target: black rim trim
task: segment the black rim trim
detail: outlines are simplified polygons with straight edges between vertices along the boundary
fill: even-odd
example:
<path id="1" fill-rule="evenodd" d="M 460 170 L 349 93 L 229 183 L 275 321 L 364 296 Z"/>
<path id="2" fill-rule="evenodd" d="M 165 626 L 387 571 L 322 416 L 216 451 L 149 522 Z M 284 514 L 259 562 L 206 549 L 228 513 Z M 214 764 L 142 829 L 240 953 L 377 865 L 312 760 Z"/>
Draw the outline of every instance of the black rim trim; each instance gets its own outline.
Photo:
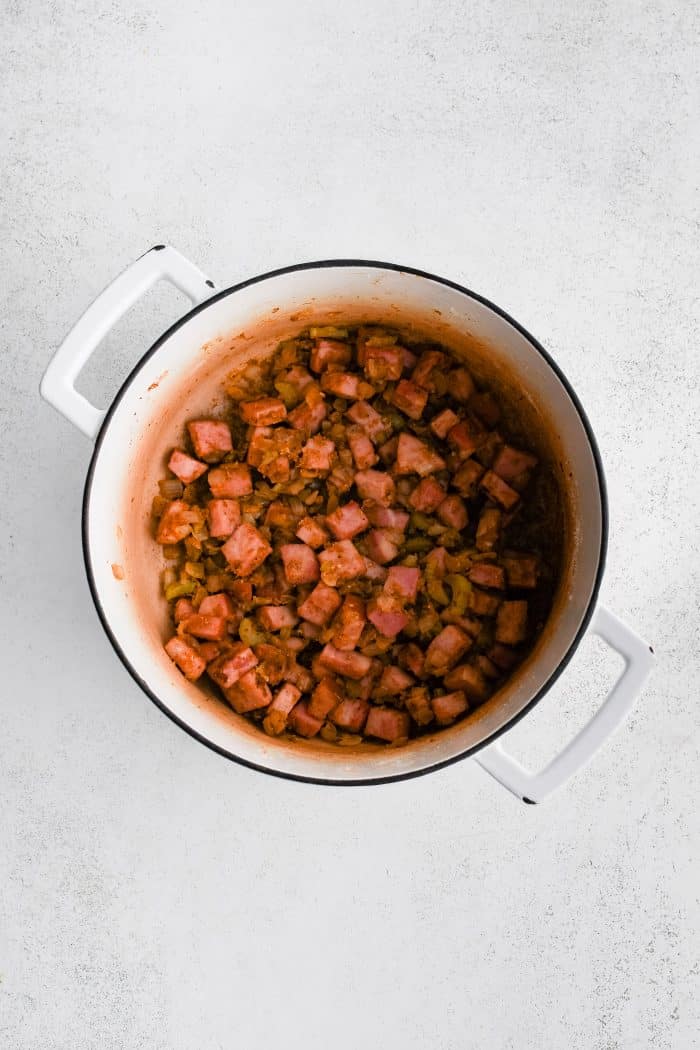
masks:
<path id="1" fill-rule="evenodd" d="M 117 655 L 131 677 L 161 712 L 193 738 L 218 754 L 240 765 L 283 779 L 307 783 L 341 787 L 366 786 L 390 783 L 411 779 L 431 773 L 473 756 L 512 728 L 535 707 L 564 671 L 585 634 L 595 609 L 606 561 L 609 526 L 607 490 L 601 456 L 591 425 L 576 393 L 561 369 L 537 339 L 505 311 L 486 298 L 458 283 L 415 268 L 375 260 L 339 259 L 297 264 L 277 269 L 241 282 L 215 294 L 189 311 L 161 335 L 138 361 L 122 384 L 105 416 L 98 434 L 86 477 L 82 508 L 82 541 L 84 562 L 92 598 L 101 623 Z M 342 780 L 290 773 L 252 762 L 217 745 L 193 729 L 167 708 L 130 663 L 112 631 L 98 594 L 91 563 L 88 533 L 88 512 L 93 478 L 100 450 L 111 419 L 127 389 L 144 364 L 174 333 L 194 316 L 215 302 L 250 286 L 275 277 L 303 270 L 357 266 L 390 270 L 423 278 L 458 291 L 490 309 L 517 330 L 545 360 L 560 380 L 577 411 L 588 438 L 597 471 L 601 506 L 601 541 L 598 565 L 590 599 L 580 626 L 565 655 L 547 680 L 525 707 L 484 741 L 454 756 L 423 768 L 385 776 Z"/>

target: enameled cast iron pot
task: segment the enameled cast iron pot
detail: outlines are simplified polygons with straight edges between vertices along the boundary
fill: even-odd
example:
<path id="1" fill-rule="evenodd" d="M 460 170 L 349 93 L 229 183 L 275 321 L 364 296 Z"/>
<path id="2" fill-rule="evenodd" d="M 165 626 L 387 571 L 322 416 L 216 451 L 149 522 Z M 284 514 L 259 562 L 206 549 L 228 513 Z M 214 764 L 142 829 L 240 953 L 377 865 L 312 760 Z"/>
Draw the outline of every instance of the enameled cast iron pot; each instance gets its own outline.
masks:
<path id="1" fill-rule="evenodd" d="M 454 282 L 406 267 L 354 259 L 292 265 L 221 291 L 173 248 L 158 245 L 146 253 L 112 283 L 87 310 L 53 358 L 42 381 L 41 395 L 96 443 L 84 492 L 83 538 L 86 569 L 97 611 L 119 657 L 146 694 L 181 727 L 221 754 L 261 771 L 322 784 L 373 784 L 419 775 L 469 755 L 524 801 L 539 802 L 583 765 L 629 712 L 652 664 L 650 648 L 607 610 L 595 606 L 606 554 L 607 515 L 604 479 L 595 440 L 578 398 L 541 344 L 498 307 Z M 539 438 L 541 451 L 558 472 L 565 503 L 565 551 L 563 575 L 546 628 L 530 655 L 507 685 L 465 721 L 395 749 L 365 744 L 356 753 L 319 742 L 293 743 L 268 737 L 197 685 L 188 683 L 163 651 L 169 616 L 158 585 L 163 558 L 149 528 L 151 503 L 164 469 L 166 451 L 177 443 L 185 419 L 222 407 L 222 378 L 251 359 L 271 352 L 279 341 L 310 323 L 392 322 L 448 345 L 458 355 L 466 355 L 475 376 L 485 378 Z M 625 671 L 590 722 L 541 773 L 524 770 L 504 749 L 500 736 L 532 708 L 565 668 L 586 630 L 594 631 L 625 658 Z M 74 389 L 74 380 L 92 352 L 121 315 L 159 279 L 168 279 L 196 304 L 142 356 L 106 413 L 98 410 Z"/>

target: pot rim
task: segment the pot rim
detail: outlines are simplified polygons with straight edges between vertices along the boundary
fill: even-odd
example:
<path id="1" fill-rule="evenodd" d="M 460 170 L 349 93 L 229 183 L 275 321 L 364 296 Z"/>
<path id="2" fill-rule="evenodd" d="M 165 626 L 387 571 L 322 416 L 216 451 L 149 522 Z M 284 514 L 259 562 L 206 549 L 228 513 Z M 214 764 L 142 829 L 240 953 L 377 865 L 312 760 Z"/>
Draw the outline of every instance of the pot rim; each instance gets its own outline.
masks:
<path id="1" fill-rule="evenodd" d="M 539 703 L 566 668 L 587 631 L 596 606 L 606 562 L 609 531 L 609 513 L 606 481 L 600 452 L 591 424 L 573 387 L 551 355 L 533 335 L 508 313 L 490 300 L 459 283 L 420 269 L 388 262 L 360 259 L 329 259 L 294 264 L 266 272 L 229 286 L 196 305 L 172 324 L 145 352 L 127 375 L 106 412 L 96 439 L 84 485 L 81 521 L 83 557 L 91 596 L 103 628 L 117 656 L 133 680 L 162 713 L 194 739 L 218 754 L 242 766 L 282 779 L 320 785 L 357 787 L 393 783 L 426 775 L 473 756 L 509 731 Z M 546 361 L 564 387 L 583 425 L 595 464 L 601 508 L 601 536 L 597 567 L 589 601 L 576 634 L 559 663 L 529 702 L 506 723 L 485 739 L 457 754 L 419 769 L 375 777 L 369 776 L 344 780 L 291 773 L 248 760 L 216 744 L 194 729 L 169 709 L 130 663 L 111 627 L 100 597 L 92 568 L 88 524 L 92 484 L 102 444 L 109 428 L 110 421 L 124 394 L 143 366 L 180 327 L 212 304 L 245 288 L 272 278 L 295 272 L 334 267 L 362 267 L 388 270 L 420 277 L 453 289 L 483 305 L 514 327 Z"/>

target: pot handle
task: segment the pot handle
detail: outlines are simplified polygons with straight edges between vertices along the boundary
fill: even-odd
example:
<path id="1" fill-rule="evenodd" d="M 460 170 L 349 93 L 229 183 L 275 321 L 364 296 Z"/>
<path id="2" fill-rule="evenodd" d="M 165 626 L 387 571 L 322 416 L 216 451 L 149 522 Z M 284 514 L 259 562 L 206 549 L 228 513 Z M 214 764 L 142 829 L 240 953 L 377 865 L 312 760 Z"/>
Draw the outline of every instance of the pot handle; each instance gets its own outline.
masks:
<path id="1" fill-rule="evenodd" d="M 94 406 L 76 390 L 74 384 L 78 375 L 104 337 L 120 318 L 159 280 L 166 279 L 197 304 L 210 297 L 216 289 L 214 284 L 196 267 L 172 247 L 164 245 L 156 245 L 140 257 L 110 283 L 92 303 L 70 331 L 50 362 L 42 379 L 40 387 L 41 396 L 86 435 L 94 441 L 100 428 L 106 412 Z"/>
<path id="2" fill-rule="evenodd" d="M 605 607 L 599 606 L 595 613 L 591 630 L 623 657 L 625 664 L 623 671 L 603 703 L 590 720 L 559 754 L 541 772 L 532 772 L 524 767 L 506 751 L 500 739 L 478 753 L 474 759 L 507 789 L 527 803 L 539 803 L 561 786 L 590 760 L 607 739 L 622 723 L 631 711 L 652 667 L 654 660 L 653 649 Z"/>

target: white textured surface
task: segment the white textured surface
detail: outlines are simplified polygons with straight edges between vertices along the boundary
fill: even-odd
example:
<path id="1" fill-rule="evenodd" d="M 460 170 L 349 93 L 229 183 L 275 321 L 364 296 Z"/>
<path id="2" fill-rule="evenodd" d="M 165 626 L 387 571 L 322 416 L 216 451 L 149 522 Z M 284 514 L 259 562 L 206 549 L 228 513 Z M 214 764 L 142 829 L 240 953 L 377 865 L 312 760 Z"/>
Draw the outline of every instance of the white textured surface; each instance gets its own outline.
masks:
<path id="1" fill-rule="evenodd" d="M 6 5 L 2 39 L 2 444 L 2 711 L 0 848 L 0 1046 L 13 1050 L 287 1048 L 482 1048 L 599 1050 L 698 1047 L 698 696 L 698 291 L 700 212 L 697 193 L 700 18 L 692 4 L 576 4 L 420 2 L 148 4 L 30 0 Z M 655 644 L 659 664 L 633 718 L 591 767 L 545 806 L 523 807 L 469 762 L 417 781 L 376 789 L 324 790 L 267 779 L 220 760 L 175 728 L 141 695 L 113 654 L 93 612 L 82 569 L 78 512 L 90 445 L 37 398 L 38 380 L 52 351 L 90 298 L 133 257 L 160 240 L 172 242 L 222 284 L 289 262 L 334 255 L 404 261 L 461 280 L 509 309 L 552 350 L 580 393 L 599 438 L 611 486 L 612 532 L 604 599 Z M 602 695 L 613 662 L 590 642 L 559 686 L 517 732 L 519 750 L 532 761 L 554 751 Z M 119 328 L 84 377 L 82 387 L 107 400 L 138 353 L 180 309 L 174 295 L 160 288 Z"/>

